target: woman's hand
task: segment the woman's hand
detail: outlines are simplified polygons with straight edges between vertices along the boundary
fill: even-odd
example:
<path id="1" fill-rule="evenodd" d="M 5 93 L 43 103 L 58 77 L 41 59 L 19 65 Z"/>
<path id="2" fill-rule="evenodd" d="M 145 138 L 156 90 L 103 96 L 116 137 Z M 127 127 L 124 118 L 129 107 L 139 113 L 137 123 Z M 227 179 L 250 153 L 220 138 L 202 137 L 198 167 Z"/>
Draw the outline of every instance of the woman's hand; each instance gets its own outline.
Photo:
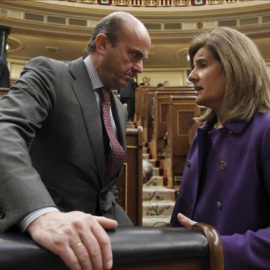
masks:
<path id="1" fill-rule="evenodd" d="M 191 229 L 191 228 L 196 222 L 188 218 L 184 215 L 180 213 L 178 213 L 177 217 L 179 222 L 185 227 Z"/>

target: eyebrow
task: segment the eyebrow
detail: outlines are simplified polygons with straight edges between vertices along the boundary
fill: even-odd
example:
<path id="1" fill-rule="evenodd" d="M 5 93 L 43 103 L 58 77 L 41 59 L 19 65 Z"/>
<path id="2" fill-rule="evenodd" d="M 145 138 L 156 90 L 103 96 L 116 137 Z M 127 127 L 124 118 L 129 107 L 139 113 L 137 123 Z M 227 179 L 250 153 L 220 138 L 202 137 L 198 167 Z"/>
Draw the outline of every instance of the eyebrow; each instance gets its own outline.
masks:
<path id="1" fill-rule="evenodd" d="M 129 51 L 132 53 L 136 53 L 139 57 L 139 58 L 143 60 L 147 60 L 148 58 L 148 56 L 144 56 L 143 52 L 139 50 L 135 49 Z"/>
<path id="2" fill-rule="evenodd" d="M 207 59 L 202 57 L 201 58 L 197 58 L 194 62 L 194 58 L 193 57 L 192 67 L 196 66 L 195 65 L 194 63 L 199 64 L 205 61 L 207 61 Z"/>
<path id="3" fill-rule="evenodd" d="M 197 58 L 195 62 L 198 63 L 205 61 L 207 61 L 207 59 L 203 57 L 199 58 Z M 194 60 L 194 59 L 193 58 L 193 60 Z"/>

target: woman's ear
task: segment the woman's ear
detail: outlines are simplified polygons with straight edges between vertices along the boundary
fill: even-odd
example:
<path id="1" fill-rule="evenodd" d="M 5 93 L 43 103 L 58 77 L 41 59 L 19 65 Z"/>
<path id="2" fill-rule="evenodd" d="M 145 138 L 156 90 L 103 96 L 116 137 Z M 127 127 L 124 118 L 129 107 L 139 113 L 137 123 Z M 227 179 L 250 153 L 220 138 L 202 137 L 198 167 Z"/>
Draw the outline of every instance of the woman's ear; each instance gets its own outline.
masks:
<path id="1" fill-rule="evenodd" d="M 101 33 L 97 35 L 95 43 L 96 43 L 96 49 L 98 53 L 103 54 L 104 54 L 106 50 L 106 46 L 108 45 L 108 40 L 106 35 L 102 33 Z"/>

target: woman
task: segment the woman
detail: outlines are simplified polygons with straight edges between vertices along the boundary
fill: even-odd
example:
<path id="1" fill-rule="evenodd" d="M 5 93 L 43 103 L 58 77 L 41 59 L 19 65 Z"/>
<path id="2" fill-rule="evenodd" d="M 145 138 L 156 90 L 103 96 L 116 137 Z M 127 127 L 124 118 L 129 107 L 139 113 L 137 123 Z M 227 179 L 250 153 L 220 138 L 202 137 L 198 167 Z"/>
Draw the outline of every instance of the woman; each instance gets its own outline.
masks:
<path id="1" fill-rule="evenodd" d="M 215 227 L 220 234 L 223 245 L 225 264 L 225 269 L 231 270 L 252 269 L 270 269 L 270 123 L 270 81 L 265 63 L 256 46 L 249 38 L 235 30 L 224 27 L 200 34 L 192 41 L 189 51 L 192 67 L 192 71 L 187 79 L 194 84 L 197 93 L 196 104 L 209 108 L 205 114 L 197 119 L 200 123 L 206 123 L 198 129 L 188 155 L 180 191 L 172 216 L 171 222 L 172 226 L 184 226 L 190 228 L 196 222 L 205 222 Z"/>

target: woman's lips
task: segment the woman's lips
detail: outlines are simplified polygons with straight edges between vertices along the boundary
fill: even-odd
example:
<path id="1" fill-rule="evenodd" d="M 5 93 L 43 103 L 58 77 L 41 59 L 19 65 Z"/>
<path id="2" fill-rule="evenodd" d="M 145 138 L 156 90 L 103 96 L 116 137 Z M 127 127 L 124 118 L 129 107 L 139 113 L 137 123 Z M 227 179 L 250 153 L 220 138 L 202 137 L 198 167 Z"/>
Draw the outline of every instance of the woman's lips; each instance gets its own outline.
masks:
<path id="1" fill-rule="evenodd" d="M 199 92 L 200 91 L 204 88 L 197 86 L 193 88 L 195 89 L 195 91 Z"/>

